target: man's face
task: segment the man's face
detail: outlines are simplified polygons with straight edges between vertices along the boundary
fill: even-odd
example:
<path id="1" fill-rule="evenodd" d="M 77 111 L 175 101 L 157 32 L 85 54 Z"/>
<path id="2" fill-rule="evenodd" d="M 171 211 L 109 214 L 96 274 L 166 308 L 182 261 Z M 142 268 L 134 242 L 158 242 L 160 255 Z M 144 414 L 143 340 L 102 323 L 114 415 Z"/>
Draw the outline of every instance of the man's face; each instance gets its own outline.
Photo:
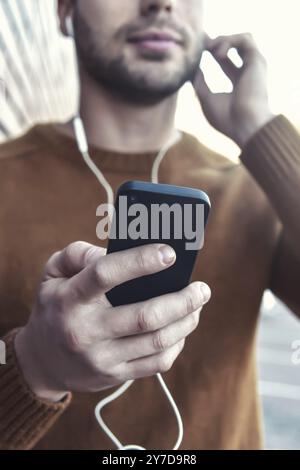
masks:
<path id="1" fill-rule="evenodd" d="M 74 0 L 74 21 L 75 37 L 80 61 L 82 66 L 92 78 L 127 101 L 145 104 L 156 103 L 178 91 L 184 83 L 193 77 L 199 64 L 203 49 L 202 6 L 202 0 Z"/>

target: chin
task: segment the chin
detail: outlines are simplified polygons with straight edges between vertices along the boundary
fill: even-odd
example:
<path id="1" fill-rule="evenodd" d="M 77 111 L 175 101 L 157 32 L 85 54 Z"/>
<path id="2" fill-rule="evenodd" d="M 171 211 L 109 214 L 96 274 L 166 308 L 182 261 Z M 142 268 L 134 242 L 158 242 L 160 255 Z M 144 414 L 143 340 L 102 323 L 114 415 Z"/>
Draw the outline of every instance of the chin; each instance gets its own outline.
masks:
<path id="1" fill-rule="evenodd" d="M 174 62 L 167 62 L 161 63 L 155 62 L 146 62 L 136 64 L 136 66 L 131 68 L 131 75 L 137 80 L 141 79 L 141 80 L 149 82 L 156 84 L 156 83 L 161 85 L 162 81 L 167 83 L 176 81 L 176 78 L 180 78 L 184 69 L 184 66 L 178 64 L 178 61 Z"/>

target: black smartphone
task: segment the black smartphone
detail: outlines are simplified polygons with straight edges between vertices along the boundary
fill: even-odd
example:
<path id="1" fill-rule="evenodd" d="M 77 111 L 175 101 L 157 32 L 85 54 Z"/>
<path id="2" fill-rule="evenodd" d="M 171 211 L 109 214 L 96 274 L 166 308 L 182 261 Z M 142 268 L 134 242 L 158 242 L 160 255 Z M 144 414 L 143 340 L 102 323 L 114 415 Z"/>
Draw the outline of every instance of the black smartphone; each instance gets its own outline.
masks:
<path id="1" fill-rule="evenodd" d="M 172 246 L 176 253 L 176 260 L 174 264 L 165 270 L 128 281 L 113 288 L 105 294 L 113 306 L 129 304 L 145 300 L 169 293 L 181 290 L 189 284 L 196 259 L 199 251 L 203 246 L 204 232 L 211 206 L 208 195 L 199 189 L 163 184 L 150 183 L 141 181 L 128 181 L 119 188 L 116 198 L 114 211 L 107 249 L 107 254 L 116 252 L 151 243 L 163 243 Z"/>

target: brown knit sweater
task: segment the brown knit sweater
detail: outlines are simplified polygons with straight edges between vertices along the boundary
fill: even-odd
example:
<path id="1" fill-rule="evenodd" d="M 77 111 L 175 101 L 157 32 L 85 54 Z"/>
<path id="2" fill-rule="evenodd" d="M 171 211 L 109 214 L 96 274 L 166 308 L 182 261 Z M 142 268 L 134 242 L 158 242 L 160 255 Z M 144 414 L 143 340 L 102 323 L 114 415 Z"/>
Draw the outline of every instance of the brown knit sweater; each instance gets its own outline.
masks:
<path id="1" fill-rule="evenodd" d="M 182 449 L 252 449 L 262 447 L 260 406 L 257 391 L 255 344 L 260 302 L 265 288 L 271 288 L 300 318 L 300 251 L 298 242 L 300 235 L 300 137 L 290 123 L 281 115 L 271 121 L 249 141 L 241 156 L 241 164 L 235 164 L 208 149 L 188 134 L 166 156 L 160 170 L 160 182 L 201 188 L 209 194 L 212 204 L 212 211 L 207 229 L 204 248 L 200 254 L 192 279 L 206 281 L 212 288 L 212 299 L 203 311 L 198 329 L 187 340 L 185 348 L 165 378 L 182 414 L 185 430 Z M 0 334 L 7 344 L 7 365 L 0 365 L 0 449 L 112 449 L 113 445 L 98 427 L 93 414 L 94 407 L 99 399 L 111 393 L 113 389 L 94 394 L 70 394 L 63 402 L 55 404 L 40 400 L 29 390 L 19 369 L 14 350 L 14 329 L 26 324 L 32 307 L 43 266 L 52 253 L 77 240 L 100 244 L 96 236 L 96 207 L 105 200 L 104 191 L 81 159 L 73 139 L 58 134 L 53 125 L 39 125 L 30 130 L 26 135 L 0 146 Z M 127 392 L 104 411 L 104 418 L 123 443 L 136 443 L 150 449 L 170 449 L 176 439 L 176 421 L 157 380 L 153 377 L 136 381 Z M 91 155 L 115 190 L 127 179 L 149 180 L 154 154 L 122 154 L 91 147 Z"/>

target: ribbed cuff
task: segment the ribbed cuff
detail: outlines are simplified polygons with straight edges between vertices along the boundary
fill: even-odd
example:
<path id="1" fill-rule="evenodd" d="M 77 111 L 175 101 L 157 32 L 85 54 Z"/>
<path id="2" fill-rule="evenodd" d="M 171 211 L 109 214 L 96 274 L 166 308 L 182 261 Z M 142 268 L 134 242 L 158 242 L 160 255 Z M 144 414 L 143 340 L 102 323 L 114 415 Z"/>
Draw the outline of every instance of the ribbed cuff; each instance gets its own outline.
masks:
<path id="1" fill-rule="evenodd" d="M 275 194 L 277 199 L 280 195 L 283 188 L 285 197 L 291 203 L 299 199 L 300 161 L 300 137 L 297 131 L 287 118 L 282 115 L 279 115 L 265 125 L 249 140 L 242 153 L 240 158 L 243 163 L 256 180 L 269 195 Z"/>
<path id="2" fill-rule="evenodd" d="M 14 341 L 16 334 L 20 330 L 16 329 L 7 334 L 2 340 L 6 345 L 6 365 L 0 365 L 0 449 L 27 449 L 32 448 L 54 423 L 63 412 L 69 404 L 72 398 L 71 393 L 67 394 L 61 402 L 54 403 L 42 400 L 35 396 L 26 383 L 16 357 L 14 346 Z"/>

